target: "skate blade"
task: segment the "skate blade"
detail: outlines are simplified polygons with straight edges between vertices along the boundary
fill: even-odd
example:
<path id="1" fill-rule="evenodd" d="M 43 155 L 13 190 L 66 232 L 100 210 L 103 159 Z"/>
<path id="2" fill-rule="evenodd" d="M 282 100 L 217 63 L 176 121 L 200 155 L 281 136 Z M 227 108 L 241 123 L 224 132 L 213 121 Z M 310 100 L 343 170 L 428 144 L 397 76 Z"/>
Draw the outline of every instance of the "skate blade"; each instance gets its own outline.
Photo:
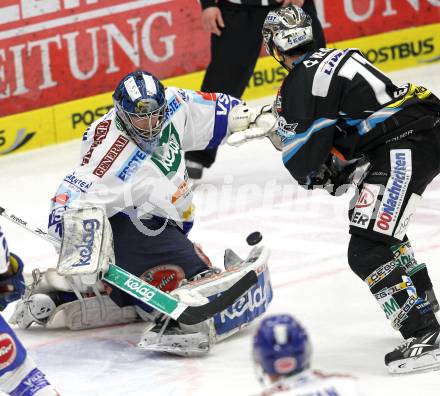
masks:
<path id="1" fill-rule="evenodd" d="M 420 373 L 432 371 L 440 370 L 440 351 L 436 350 L 437 351 L 428 352 L 416 358 L 401 359 L 401 360 L 393 362 L 388 365 L 389 372 L 392 374 L 403 374 Z"/>
<path id="2" fill-rule="evenodd" d="M 141 342 L 137 345 L 139 349 L 155 352 L 170 354 L 185 357 L 198 357 L 206 355 L 209 352 L 210 348 L 208 344 L 202 344 L 197 348 L 188 348 L 182 347 L 178 345 L 172 345 L 170 346 L 158 344 L 145 344 Z"/>

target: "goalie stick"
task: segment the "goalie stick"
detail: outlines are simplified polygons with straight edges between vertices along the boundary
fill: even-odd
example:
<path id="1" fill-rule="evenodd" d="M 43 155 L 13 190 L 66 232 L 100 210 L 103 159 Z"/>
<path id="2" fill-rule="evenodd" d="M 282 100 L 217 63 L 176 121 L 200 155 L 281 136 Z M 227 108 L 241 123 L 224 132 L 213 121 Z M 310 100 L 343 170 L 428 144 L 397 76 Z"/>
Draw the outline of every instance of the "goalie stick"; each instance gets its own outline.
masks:
<path id="1" fill-rule="evenodd" d="M 179 322 L 189 325 L 200 323 L 229 307 L 236 300 L 250 288 L 257 283 L 257 276 L 255 271 L 250 271 L 217 298 L 203 305 L 197 306 L 191 306 L 184 303 L 169 294 L 162 291 L 139 278 L 131 274 L 115 264 L 110 263 L 108 272 L 103 276 L 103 280 L 118 288 L 151 307 Z M 0 206 L 0 215 L 8 220 L 58 247 L 60 246 L 60 241 L 41 229 L 30 224 L 17 216 L 13 214 L 8 214 L 4 208 Z"/>

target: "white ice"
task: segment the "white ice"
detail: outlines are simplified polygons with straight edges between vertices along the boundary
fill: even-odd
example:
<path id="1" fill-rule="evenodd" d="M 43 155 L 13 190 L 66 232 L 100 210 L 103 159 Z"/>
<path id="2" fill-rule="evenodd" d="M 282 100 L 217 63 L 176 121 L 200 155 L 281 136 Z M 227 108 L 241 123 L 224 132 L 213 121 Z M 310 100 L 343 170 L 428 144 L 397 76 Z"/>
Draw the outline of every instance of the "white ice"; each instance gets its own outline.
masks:
<path id="1" fill-rule="evenodd" d="M 274 150 L 269 141 L 257 141 L 240 148 L 222 147 L 215 166 L 205 172 L 203 183 L 195 186 L 198 218 L 190 237 L 202 245 L 215 264 L 220 265 L 225 247 L 232 248 L 243 256 L 249 251 L 244 239 L 248 233 L 259 229 L 264 236 L 263 243 L 272 249 L 270 264 L 275 297 L 268 313 L 288 312 L 300 319 L 309 331 L 313 344 L 313 366 L 327 372 L 350 373 L 357 376 L 367 395 L 407 395 L 436 396 L 440 394 L 440 372 L 401 376 L 389 376 L 383 362 L 384 354 L 393 349 L 401 340 L 399 334 L 392 329 L 365 284 L 352 273 L 347 264 L 348 220 L 346 211 L 350 196 L 334 198 L 323 192 L 307 193 L 299 190 L 283 166 L 279 153 Z M 158 355 L 136 349 L 135 345 L 142 328 L 142 323 L 78 332 L 48 331 L 36 326 L 27 331 L 15 330 L 31 354 L 63 396 L 84 395 L 183 395 L 188 396 L 247 395 L 256 393 L 261 389 L 254 375 L 251 353 L 251 341 L 255 326 L 216 346 L 206 358 L 189 359 Z M 49 202 L 62 178 L 77 162 L 80 141 L 0 158 L 1 206 L 36 225 L 46 227 Z M 433 282 L 440 298 L 440 206 L 440 179 L 436 178 L 426 191 L 408 232 L 419 261 L 427 262 Z M 55 266 L 56 257 L 51 245 L 2 219 L 1 224 L 7 234 L 11 250 L 18 253 L 24 260 L 27 273 L 34 268 Z M 431 88 L 436 94 L 440 95 L 440 66 L 435 64 L 392 74 L 398 82 L 412 81 Z M 10 317 L 13 308 L 9 306 L 4 315 Z"/>

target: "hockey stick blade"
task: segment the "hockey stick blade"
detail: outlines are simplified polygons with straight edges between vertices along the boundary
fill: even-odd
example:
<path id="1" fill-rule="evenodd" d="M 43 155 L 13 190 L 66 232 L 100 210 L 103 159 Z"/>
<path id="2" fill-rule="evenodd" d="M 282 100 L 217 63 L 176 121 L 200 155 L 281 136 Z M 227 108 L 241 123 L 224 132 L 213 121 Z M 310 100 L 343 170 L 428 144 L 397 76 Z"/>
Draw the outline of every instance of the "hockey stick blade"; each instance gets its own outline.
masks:
<path id="1" fill-rule="evenodd" d="M 201 322 L 228 308 L 236 300 L 255 284 L 258 282 L 256 271 L 251 271 L 246 274 L 238 281 L 228 289 L 224 291 L 221 295 L 212 301 L 200 306 L 188 306 L 177 319 L 180 322 L 184 324 L 191 325 Z"/>
<path id="2" fill-rule="evenodd" d="M 143 280 L 114 264 L 110 264 L 108 272 L 104 275 L 103 279 L 108 283 L 116 287 L 142 302 L 180 322 L 190 325 L 202 322 L 225 309 L 243 294 L 258 281 L 256 273 L 251 271 L 245 275 L 217 298 L 201 306 L 190 306 L 180 301 L 176 298 L 169 294 L 161 291 Z"/>

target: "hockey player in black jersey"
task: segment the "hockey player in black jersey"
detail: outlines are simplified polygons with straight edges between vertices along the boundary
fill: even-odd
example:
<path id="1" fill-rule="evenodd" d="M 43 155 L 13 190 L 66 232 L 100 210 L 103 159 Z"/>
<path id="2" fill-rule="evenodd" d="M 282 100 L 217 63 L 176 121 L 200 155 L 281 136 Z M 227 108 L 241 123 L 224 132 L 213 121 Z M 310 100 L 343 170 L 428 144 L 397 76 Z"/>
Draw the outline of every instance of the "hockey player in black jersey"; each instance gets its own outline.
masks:
<path id="1" fill-rule="evenodd" d="M 256 137 L 268 136 L 276 147 L 283 152 L 283 163 L 298 183 L 309 189 L 324 188 L 334 195 L 345 193 L 354 169 L 361 163 L 369 163 L 349 211 L 351 237 L 348 249 L 349 266 L 368 286 L 394 328 L 400 331 L 406 342 L 384 358 L 390 372 L 406 372 L 440 367 L 439 324 L 434 313 L 439 308 L 425 264 L 418 264 L 406 235 L 406 229 L 421 196 L 427 186 L 440 171 L 440 100 L 426 88 L 409 84 L 397 86 L 385 75 L 377 69 L 356 49 L 328 49 L 313 50 L 313 34 L 310 19 L 299 7 L 289 6 L 268 13 L 263 29 L 263 36 L 267 51 L 289 70 L 272 109 L 273 123 L 269 122 L 271 113 L 240 106 L 229 116 L 236 122 L 237 135 L 230 138 L 234 144 Z"/>

